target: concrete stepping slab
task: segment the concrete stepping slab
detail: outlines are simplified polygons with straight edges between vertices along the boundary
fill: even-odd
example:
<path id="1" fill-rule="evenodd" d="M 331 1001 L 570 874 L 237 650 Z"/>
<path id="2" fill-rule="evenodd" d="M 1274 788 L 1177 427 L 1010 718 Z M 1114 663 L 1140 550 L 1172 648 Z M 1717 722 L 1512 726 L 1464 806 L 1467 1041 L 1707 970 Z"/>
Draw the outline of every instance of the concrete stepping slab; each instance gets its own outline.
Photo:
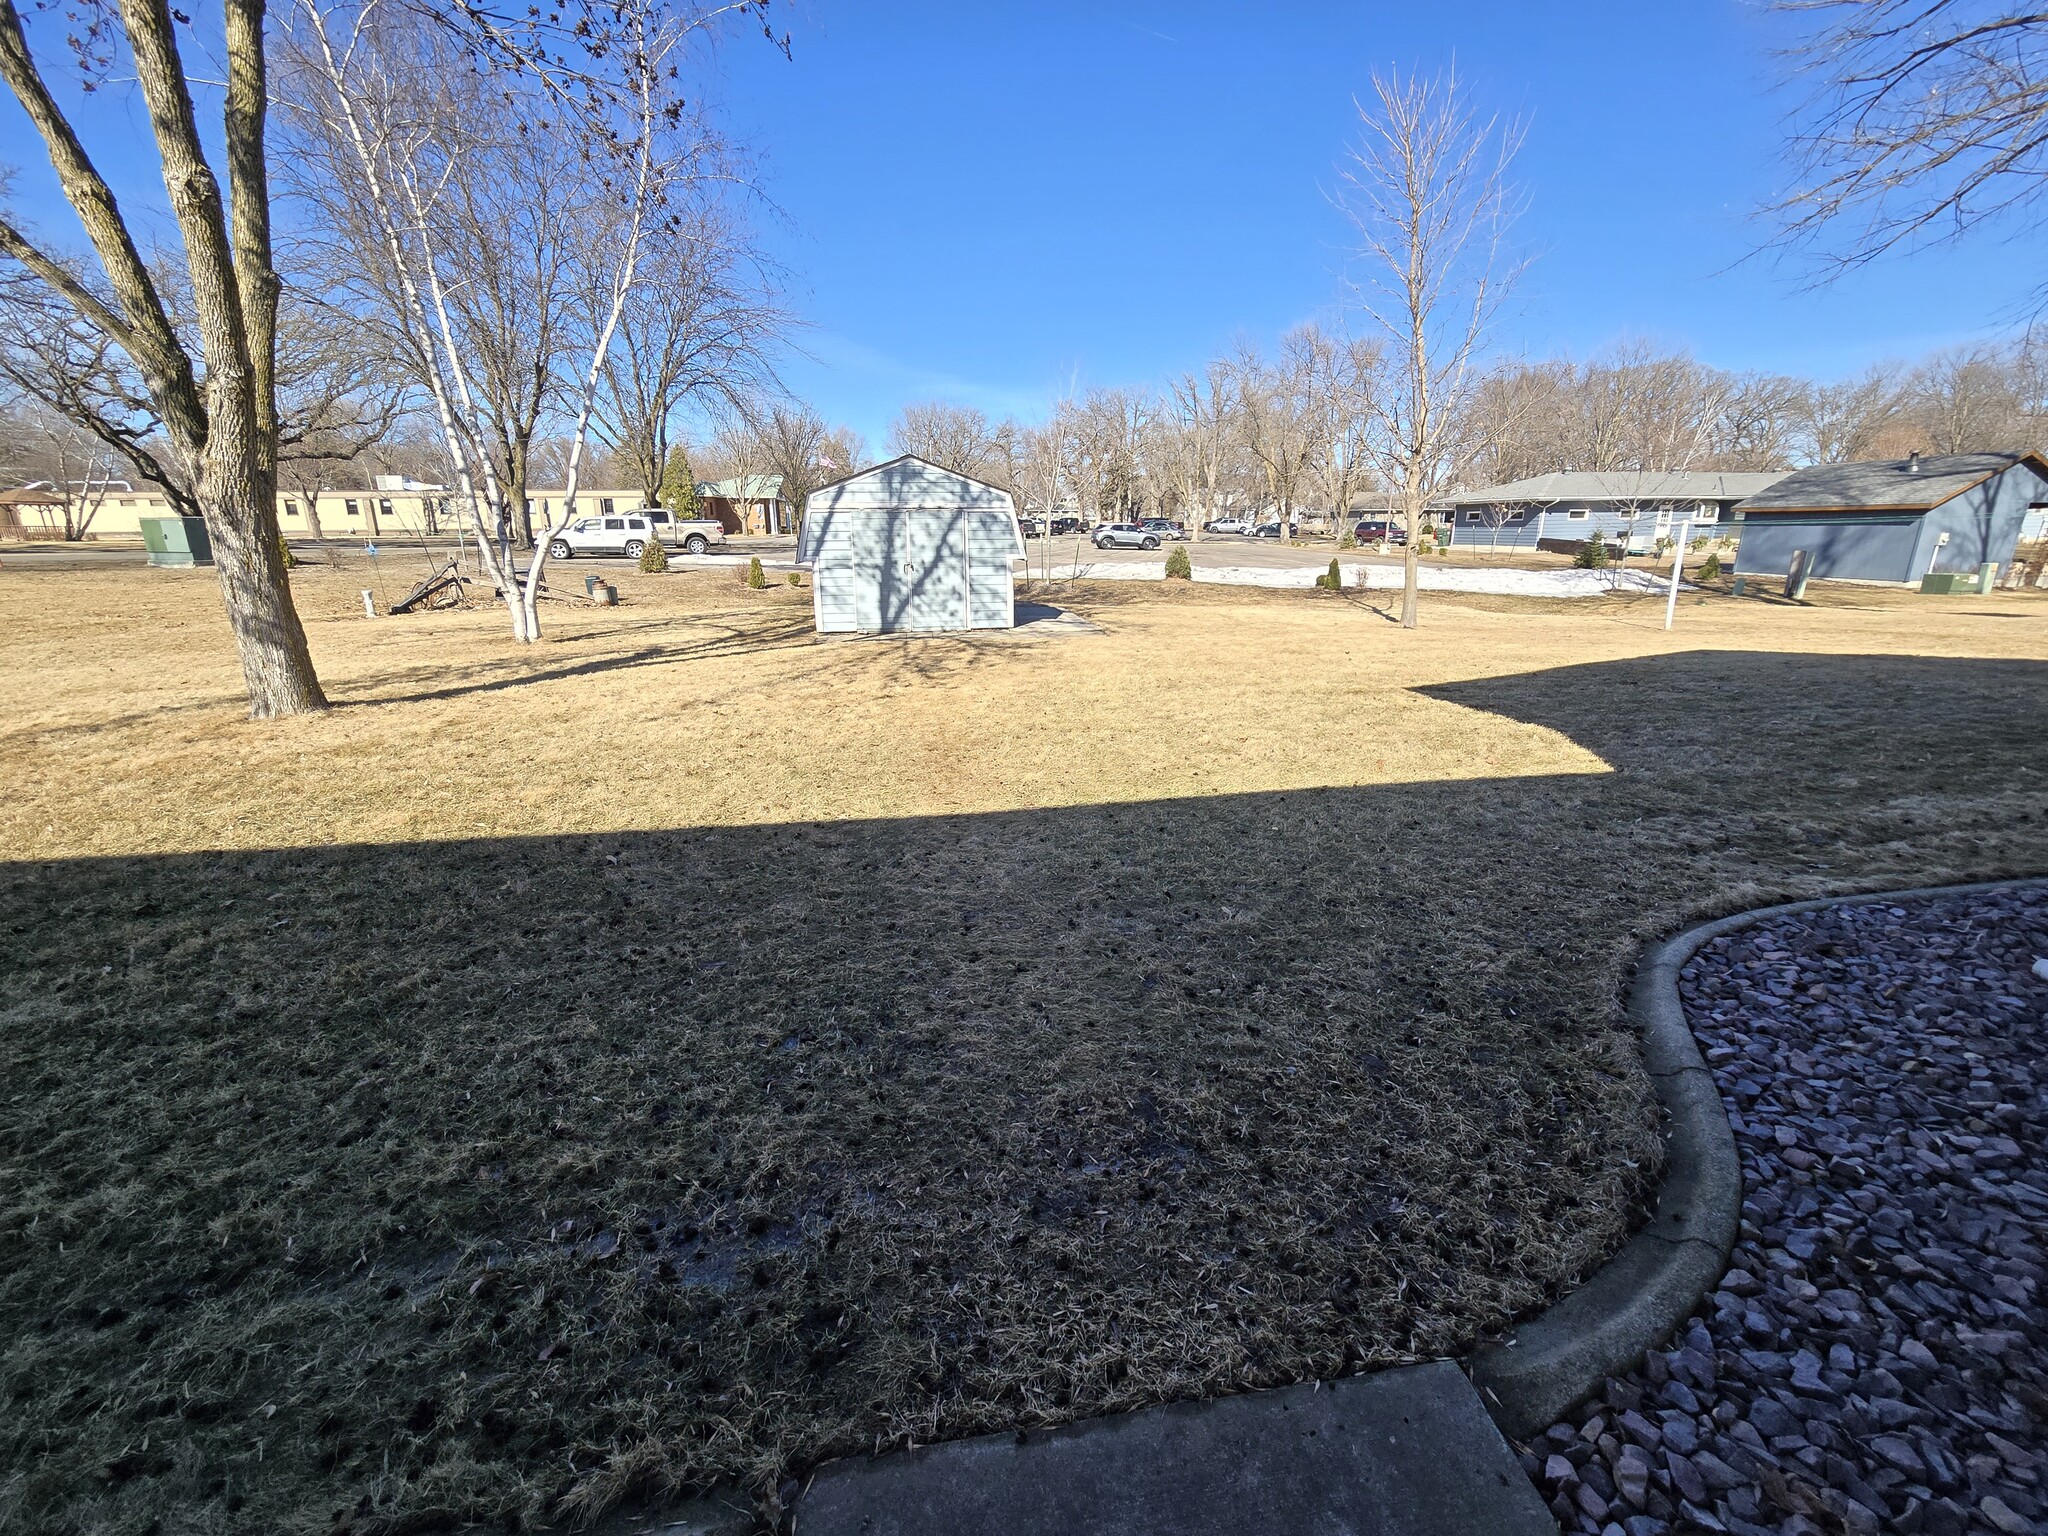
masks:
<path id="1" fill-rule="evenodd" d="M 876 1458 L 851 1458 L 824 1466 L 796 1503 L 796 1536 L 1317 1536 L 1555 1536 L 1557 1527 L 1464 1375 L 1449 1361 L 1207 1402 L 1172 1404 L 1035 1433 L 990 1435 Z"/>

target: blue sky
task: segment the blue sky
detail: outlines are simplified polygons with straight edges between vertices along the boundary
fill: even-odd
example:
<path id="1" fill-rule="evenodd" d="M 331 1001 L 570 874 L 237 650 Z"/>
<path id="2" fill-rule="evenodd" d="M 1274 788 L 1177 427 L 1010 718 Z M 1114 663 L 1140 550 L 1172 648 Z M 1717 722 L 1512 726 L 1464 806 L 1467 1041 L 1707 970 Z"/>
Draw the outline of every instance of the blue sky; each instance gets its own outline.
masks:
<path id="1" fill-rule="evenodd" d="M 1628 334 L 1687 349 L 1714 365 L 1831 375 L 2000 329 L 2039 274 L 2019 247 L 1991 240 L 1893 261 L 1812 292 L 1779 263 L 1743 260 L 1765 235 L 1751 212 L 1783 178 L 1780 22 L 1744 0 L 1435 0 L 1434 4 L 1244 3 L 924 3 L 920 0 L 802 0 L 778 9 L 795 58 L 741 37 L 722 48 L 716 88 L 733 122 L 758 145 L 780 220 L 766 226 L 812 328 L 788 378 L 828 414 L 862 429 L 876 448 L 897 405 L 927 395 L 1030 416 L 1064 383 L 1143 384 L 1204 361 L 1242 332 L 1266 339 L 1304 318 L 1334 318 L 1347 228 L 1327 195 L 1373 68 L 1457 69 L 1483 102 L 1528 121 L 1519 175 L 1530 204 L 1520 232 L 1539 254 L 1500 335 L 1508 350 L 1583 354 Z"/>
<path id="2" fill-rule="evenodd" d="M 1778 21 L 1752 0 L 1440 0 L 1431 4 L 1103 0 L 779 0 L 793 59 L 750 34 L 729 37 L 708 64 L 706 86 L 740 137 L 754 145 L 772 207 L 760 224 L 809 326 L 784 374 L 794 389 L 880 446 L 893 413 L 911 399 L 944 398 L 1030 419 L 1065 386 L 1154 384 L 1219 352 L 1241 333 L 1264 341 L 1303 319 L 1337 320 L 1347 227 L 1328 196 L 1373 68 L 1458 69 L 1480 102 L 1525 120 L 1523 241 L 1539 254 L 1498 337 L 1506 351 L 1585 354 L 1625 336 L 1641 336 L 1723 366 L 1830 375 L 2004 329 L 2039 277 L 2026 245 L 1987 238 L 1887 262 L 1812 292 L 1778 262 L 1745 260 L 1766 233 L 1751 215 L 1783 177 Z M 98 95 L 83 120 L 89 141 L 131 204 L 163 198 L 138 101 L 120 86 Z M 27 127 L 10 101 L 0 106 L 0 160 L 21 166 L 17 200 L 53 237 L 79 243 Z"/>

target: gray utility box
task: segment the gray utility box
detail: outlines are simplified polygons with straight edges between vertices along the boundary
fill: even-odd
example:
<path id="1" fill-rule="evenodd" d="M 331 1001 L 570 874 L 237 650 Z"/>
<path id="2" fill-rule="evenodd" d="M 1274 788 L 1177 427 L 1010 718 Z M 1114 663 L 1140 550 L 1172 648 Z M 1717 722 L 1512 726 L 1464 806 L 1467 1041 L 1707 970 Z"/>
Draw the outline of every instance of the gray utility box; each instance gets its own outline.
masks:
<path id="1" fill-rule="evenodd" d="M 209 566 L 214 563 L 210 542 L 203 520 L 197 517 L 146 517 L 139 520 L 149 564 L 153 566 Z"/>

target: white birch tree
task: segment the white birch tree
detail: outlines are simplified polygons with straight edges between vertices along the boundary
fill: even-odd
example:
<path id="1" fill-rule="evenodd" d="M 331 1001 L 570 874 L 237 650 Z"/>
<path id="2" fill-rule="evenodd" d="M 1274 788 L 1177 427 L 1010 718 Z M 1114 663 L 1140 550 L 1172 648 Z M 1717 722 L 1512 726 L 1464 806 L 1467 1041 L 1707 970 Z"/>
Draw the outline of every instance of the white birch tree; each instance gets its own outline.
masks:
<path id="1" fill-rule="evenodd" d="M 1358 301 L 1389 339 L 1388 376 L 1375 401 L 1375 452 L 1382 474 L 1399 499 L 1408 538 L 1400 623 L 1417 626 L 1418 533 L 1431 501 L 1451 486 L 1474 452 L 1472 400 L 1483 344 L 1520 267 L 1506 253 L 1506 235 L 1518 208 L 1508 172 L 1523 135 L 1519 125 L 1476 113 L 1453 73 L 1427 79 L 1390 72 L 1373 76 L 1371 98 L 1358 106 L 1361 132 L 1342 167 L 1338 202 L 1358 233 Z"/>

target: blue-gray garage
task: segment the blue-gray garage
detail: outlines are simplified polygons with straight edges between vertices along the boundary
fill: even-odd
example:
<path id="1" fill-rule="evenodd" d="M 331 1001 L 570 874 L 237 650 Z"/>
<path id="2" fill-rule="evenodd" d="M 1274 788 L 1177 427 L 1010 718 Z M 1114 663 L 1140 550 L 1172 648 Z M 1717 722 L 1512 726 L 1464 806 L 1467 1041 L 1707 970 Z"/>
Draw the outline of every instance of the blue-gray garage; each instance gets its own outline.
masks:
<path id="1" fill-rule="evenodd" d="M 1737 571 L 1747 575 L 1785 575 L 1796 550 L 1808 551 L 1814 578 L 1916 584 L 1931 571 L 1969 573 L 1987 564 L 2008 566 L 2030 508 L 2048 504 L 2048 462 L 2033 453 L 1986 452 L 1816 466 L 1798 471 L 1742 502 Z"/>

